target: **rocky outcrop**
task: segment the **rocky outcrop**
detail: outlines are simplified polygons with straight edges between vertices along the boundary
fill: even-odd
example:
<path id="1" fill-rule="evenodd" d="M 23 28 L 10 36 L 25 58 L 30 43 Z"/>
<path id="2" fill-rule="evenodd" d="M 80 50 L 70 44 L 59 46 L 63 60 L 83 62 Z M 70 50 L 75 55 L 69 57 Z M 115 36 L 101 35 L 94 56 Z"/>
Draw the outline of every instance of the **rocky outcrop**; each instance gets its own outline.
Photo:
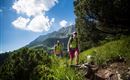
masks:
<path id="1" fill-rule="evenodd" d="M 101 65 L 97 65 L 92 63 L 86 63 L 78 65 L 73 65 L 70 67 L 74 67 L 78 68 L 78 70 L 82 72 L 82 73 L 86 79 L 87 80 L 130 80 L 130 67 L 124 63 L 122 62 L 114 62 L 116 63 L 112 63 L 105 66 Z"/>

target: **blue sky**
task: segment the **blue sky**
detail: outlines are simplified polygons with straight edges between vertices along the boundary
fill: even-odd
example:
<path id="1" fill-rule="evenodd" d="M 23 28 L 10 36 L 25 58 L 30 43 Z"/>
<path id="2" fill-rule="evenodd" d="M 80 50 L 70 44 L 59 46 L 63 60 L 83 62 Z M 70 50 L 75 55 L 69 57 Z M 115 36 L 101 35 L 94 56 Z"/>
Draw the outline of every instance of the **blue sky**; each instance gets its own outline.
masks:
<path id="1" fill-rule="evenodd" d="M 37 0 L 26 0 L 27 1 L 33 1 L 31 2 L 27 2 L 28 4 L 23 5 L 25 4 L 21 4 L 25 2 L 25 0 L 20 0 L 22 1 L 21 2 L 18 0 L 0 0 L 0 52 L 12 51 L 13 50 L 17 49 L 26 45 L 35 39 L 40 35 L 43 35 L 57 30 L 62 27 L 64 27 L 71 24 L 74 24 L 75 17 L 74 14 L 73 4 L 73 0 L 38 0 L 40 1 L 35 3 L 33 2 Z M 31 4 L 32 8 L 29 8 Z M 41 6 L 38 5 L 40 4 Z M 25 5 L 25 10 L 24 8 Z M 20 4 L 20 8 L 19 6 Z M 37 9 L 38 8 L 40 9 Z"/>

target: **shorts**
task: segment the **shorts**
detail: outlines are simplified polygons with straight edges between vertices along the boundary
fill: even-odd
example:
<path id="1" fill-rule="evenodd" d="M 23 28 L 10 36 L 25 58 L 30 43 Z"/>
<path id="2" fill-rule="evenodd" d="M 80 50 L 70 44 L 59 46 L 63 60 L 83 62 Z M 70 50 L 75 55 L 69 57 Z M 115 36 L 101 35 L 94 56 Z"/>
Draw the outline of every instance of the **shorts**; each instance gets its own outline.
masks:
<path id="1" fill-rule="evenodd" d="M 62 54 L 56 54 L 57 57 L 62 57 Z"/>
<path id="2" fill-rule="evenodd" d="M 79 55 L 79 49 L 77 48 L 70 48 L 69 54 L 71 59 L 73 59 L 75 55 L 76 50 Z"/>

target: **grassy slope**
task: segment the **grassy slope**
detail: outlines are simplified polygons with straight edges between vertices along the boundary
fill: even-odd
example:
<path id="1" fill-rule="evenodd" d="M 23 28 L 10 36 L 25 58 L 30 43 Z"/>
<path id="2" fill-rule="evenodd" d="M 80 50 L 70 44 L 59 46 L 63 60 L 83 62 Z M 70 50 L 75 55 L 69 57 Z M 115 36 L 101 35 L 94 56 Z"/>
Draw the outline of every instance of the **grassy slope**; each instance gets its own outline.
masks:
<path id="1" fill-rule="evenodd" d="M 52 60 L 53 58 L 53 63 L 51 68 L 53 73 L 53 78 L 56 80 L 84 80 L 82 78 L 84 77 L 80 76 L 82 75 L 77 72 L 79 71 L 76 71 L 70 67 L 68 65 L 67 67 L 68 61 L 68 59 L 64 58 L 59 58 L 55 56 L 51 56 Z"/>
<path id="2" fill-rule="evenodd" d="M 86 60 L 87 57 L 85 56 L 90 55 L 92 55 L 96 58 L 93 60 L 96 60 L 94 61 L 100 64 L 101 64 L 109 60 L 115 59 L 119 57 L 120 56 L 126 59 L 128 63 L 130 59 L 130 37 L 126 37 L 128 38 L 125 38 L 109 42 L 105 44 L 98 47 L 93 48 L 85 51 L 80 54 L 80 58 L 78 59 L 80 59 L 80 63 L 85 62 L 86 62 L 87 58 Z"/>
<path id="3" fill-rule="evenodd" d="M 89 55 L 93 55 L 95 57 L 95 61 L 100 64 L 101 64 L 107 61 L 117 57 L 120 55 L 120 56 L 125 58 L 127 61 L 130 60 L 130 37 L 126 37 L 128 38 L 119 39 L 121 40 L 112 41 L 98 47 L 92 48 L 81 53 L 80 54 L 79 60 L 81 64 L 82 63 L 87 62 L 87 56 Z M 52 56 L 50 57 L 53 59 L 53 63 L 51 68 L 54 73 L 53 76 L 55 80 L 62 80 L 60 79 L 65 80 L 83 80 L 83 75 L 80 74 L 80 72 L 76 71 L 73 69 L 67 66 L 68 61 L 69 60 L 65 58 L 67 57 L 63 58 L 59 58 Z"/>
<path id="4" fill-rule="evenodd" d="M 128 38 L 124 38 L 119 40 L 112 41 L 98 47 L 92 48 L 81 53 L 80 54 L 79 60 L 81 64 L 82 63 L 87 62 L 87 57 L 88 55 L 92 55 L 96 58 L 95 59 L 96 62 L 101 64 L 108 60 L 110 60 L 119 56 L 119 55 L 126 58 L 128 61 L 130 58 L 130 37 L 126 37 Z M 49 77 L 53 77 L 54 79 L 55 80 L 84 80 L 84 76 L 80 73 L 80 71 L 74 69 L 68 66 L 69 59 L 65 57 L 63 58 L 59 58 L 55 56 L 51 55 L 53 56 L 50 56 L 50 57 L 52 61 L 51 68 L 50 68 L 52 72 L 53 73 L 49 75 Z"/>

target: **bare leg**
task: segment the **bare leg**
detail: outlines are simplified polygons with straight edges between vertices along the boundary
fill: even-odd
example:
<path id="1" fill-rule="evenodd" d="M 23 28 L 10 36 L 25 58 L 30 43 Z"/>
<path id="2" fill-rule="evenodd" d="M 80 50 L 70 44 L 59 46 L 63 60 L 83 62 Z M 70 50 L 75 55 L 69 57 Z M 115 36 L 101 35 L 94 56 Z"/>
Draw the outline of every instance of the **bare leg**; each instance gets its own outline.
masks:
<path id="1" fill-rule="evenodd" d="M 69 65 L 71 65 L 73 60 L 73 59 L 72 55 L 70 55 Z M 72 53 L 68 53 L 70 54 Z"/>
<path id="2" fill-rule="evenodd" d="M 75 63 L 78 64 L 79 56 L 79 55 L 78 51 L 75 51 Z"/>
<path id="3" fill-rule="evenodd" d="M 70 58 L 70 66 L 72 64 L 73 58 Z"/>

